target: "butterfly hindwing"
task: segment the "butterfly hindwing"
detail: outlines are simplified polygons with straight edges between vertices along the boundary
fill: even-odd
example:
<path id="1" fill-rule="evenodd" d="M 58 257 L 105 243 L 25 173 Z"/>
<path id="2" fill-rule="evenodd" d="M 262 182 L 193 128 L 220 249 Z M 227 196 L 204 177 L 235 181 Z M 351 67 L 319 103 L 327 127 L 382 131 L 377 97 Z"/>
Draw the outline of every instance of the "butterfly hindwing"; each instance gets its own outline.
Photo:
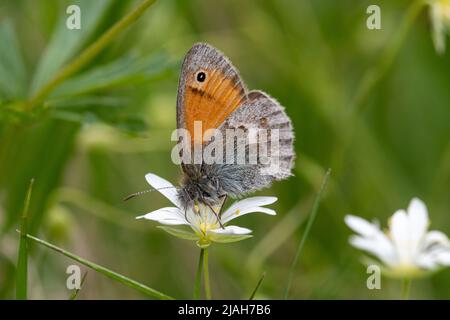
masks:
<path id="1" fill-rule="evenodd" d="M 223 189 L 228 193 L 237 196 L 264 188 L 270 186 L 271 182 L 275 180 L 282 180 L 292 175 L 291 172 L 295 156 L 293 145 L 294 136 L 291 122 L 284 109 L 277 101 L 262 91 L 250 91 L 248 94 L 248 99 L 231 114 L 220 127 L 224 137 L 227 129 L 235 129 L 240 128 L 247 132 L 251 129 L 261 129 L 266 131 L 268 139 L 270 142 L 267 148 L 267 157 L 266 161 L 262 161 L 258 152 L 257 164 L 230 164 L 218 165 L 217 171 L 222 176 L 220 180 L 223 181 Z M 272 147 L 273 141 L 270 140 L 275 138 L 275 129 L 278 142 Z M 247 155 L 251 149 L 250 144 L 245 147 Z M 223 154 L 227 152 L 226 148 L 231 146 L 225 144 Z M 253 150 L 261 150 L 259 144 Z"/>

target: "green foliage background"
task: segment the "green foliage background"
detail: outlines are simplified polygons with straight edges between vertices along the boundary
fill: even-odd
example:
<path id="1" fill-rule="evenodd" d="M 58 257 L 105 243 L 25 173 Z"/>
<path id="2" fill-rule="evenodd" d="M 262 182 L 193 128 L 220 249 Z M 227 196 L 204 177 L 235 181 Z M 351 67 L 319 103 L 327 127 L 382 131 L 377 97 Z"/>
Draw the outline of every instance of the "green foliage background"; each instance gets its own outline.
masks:
<path id="1" fill-rule="evenodd" d="M 256 298 L 281 298 L 291 263 L 304 228 L 304 223 L 327 167 L 333 169 L 330 184 L 302 253 L 293 281 L 291 297 L 304 299 L 371 298 L 399 298 L 400 282 L 383 278 L 381 291 L 366 289 L 366 269 L 360 262 L 361 253 L 348 245 L 349 230 L 343 223 L 344 215 L 350 213 L 381 221 L 382 225 L 396 209 L 406 207 L 412 197 L 417 196 L 427 203 L 433 227 L 450 234 L 450 55 L 437 56 L 432 45 L 428 12 L 424 7 L 411 24 L 396 53 L 394 41 L 412 0 L 376 1 L 382 9 L 382 30 L 371 31 L 366 28 L 366 9 L 373 1 L 320 1 L 160 0 L 85 67 L 58 86 L 42 103 L 26 110 L 23 104 L 80 52 L 140 2 L 139 1 L 97 0 L 62 1 L 54 0 L 0 0 L 0 298 L 14 298 L 14 276 L 19 236 L 16 232 L 29 181 L 35 179 L 29 214 L 29 232 L 96 262 L 178 298 L 191 298 L 199 249 L 192 243 L 174 238 L 156 228 L 154 223 L 134 220 L 135 216 L 166 206 L 166 199 L 155 192 L 124 203 L 121 199 L 127 194 L 148 188 L 143 176 L 150 171 L 176 183 L 180 169 L 170 161 L 170 133 L 175 127 L 175 104 L 179 65 L 184 54 L 195 41 L 206 41 L 223 50 L 238 68 L 249 87 L 267 91 L 285 106 L 294 123 L 297 155 L 295 177 L 262 191 L 260 195 L 276 195 L 280 200 L 274 205 L 278 216 L 248 215 L 238 223 L 255 231 L 252 239 L 229 245 L 215 245 L 210 249 L 212 291 L 215 298 L 248 298 L 263 271 L 266 275 Z M 65 287 L 67 266 L 73 262 L 51 251 L 31 245 L 29 261 L 29 297 L 67 299 L 71 293 Z M 78 299 L 144 298 L 140 293 L 90 271 Z M 412 283 L 412 298 L 450 298 L 450 269 Z M 355 107 L 354 100 L 366 74 L 383 70 L 384 62 L 388 66 L 380 79 Z M 65 27 L 66 9 L 69 4 L 79 4 L 82 14 L 82 30 L 69 30 Z M 392 66 L 382 52 L 393 52 Z"/>

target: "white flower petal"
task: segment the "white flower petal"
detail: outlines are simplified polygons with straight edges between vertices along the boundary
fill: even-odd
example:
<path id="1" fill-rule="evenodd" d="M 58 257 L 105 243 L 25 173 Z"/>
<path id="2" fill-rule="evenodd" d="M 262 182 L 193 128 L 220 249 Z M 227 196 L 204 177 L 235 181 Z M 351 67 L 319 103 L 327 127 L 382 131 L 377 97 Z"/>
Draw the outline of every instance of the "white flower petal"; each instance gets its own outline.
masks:
<path id="1" fill-rule="evenodd" d="M 419 221 L 428 223 L 428 212 L 426 206 L 423 201 L 417 198 L 413 198 L 410 202 L 409 206 L 408 207 L 408 214 L 413 217 Z"/>
<path id="2" fill-rule="evenodd" d="M 366 238 L 359 236 L 351 236 L 349 240 L 350 244 L 355 247 L 370 253 L 379 259 L 384 263 L 388 265 L 394 265 L 395 261 L 393 254 L 393 249 L 391 245 L 386 245 L 386 243 L 381 242 L 376 238 Z"/>
<path id="3" fill-rule="evenodd" d="M 277 201 L 277 197 L 253 197 L 238 201 L 232 204 L 222 215 L 221 221 L 225 223 L 233 219 L 238 216 L 245 214 L 253 212 L 260 212 L 272 215 L 276 215 L 276 212 L 270 209 L 262 208 L 260 207 L 262 206 L 271 204 Z M 237 211 L 239 213 L 236 215 Z"/>
<path id="4" fill-rule="evenodd" d="M 252 232 L 252 230 L 246 228 L 235 226 L 225 226 L 224 228 L 220 228 L 211 230 L 208 230 L 212 233 L 224 235 L 241 235 L 248 234 Z"/>
<path id="5" fill-rule="evenodd" d="M 443 251 L 438 253 L 435 259 L 438 264 L 442 266 L 450 266 L 450 248 L 449 250 Z"/>
<path id="6" fill-rule="evenodd" d="M 273 203 L 277 201 L 277 197 L 271 197 L 260 196 L 256 197 L 252 197 L 248 198 L 238 201 L 234 202 L 224 213 L 225 214 L 229 211 L 234 211 L 237 209 L 244 209 L 248 207 L 256 207 L 268 205 Z"/>
<path id="7" fill-rule="evenodd" d="M 405 264 L 406 263 L 411 263 L 413 257 L 411 256 L 410 247 L 409 220 L 405 210 L 398 210 L 393 215 L 390 220 L 390 235 L 399 259 L 399 263 Z"/>
<path id="8" fill-rule="evenodd" d="M 427 251 L 421 253 L 419 257 L 416 262 L 420 267 L 427 269 L 434 269 L 440 266 L 450 266 L 450 247 L 436 246 L 431 249 Z"/>
<path id="9" fill-rule="evenodd" d="M 436 268 L 438 265 L 445 266 L 450 266 L 450 242 L 447 236 L 443 233 L 439 231 L 431 231 L 426 234 L 421 245 L 422 250 L 421 259 L 424 256 L 429 259 L 432 260 L 433 264 L 432 268 Z"/>
<path id="10" fill-rule="evenodd" d="M 156 221 L 162 224 L 171 225 L 185 225 L 190 224 L 186 220 L 183 214 L 180 209 L 173 207 L 165 207 L 167 208 L 162 208 L 142 216 L 137 217 L 137 219 L 144 219 Z"/>
<path id="11" fill-rule="evenodd" d="M 353 231 L 357 232 L 360 236 L 354 236 L 350 238 L 350 243 L 357 248 L 370 252 L 387 264 L 394 264 L 397 260 L 393 244 L 390 240 L 380 229 L 377 223 L 371 223 L 364 219 L 353 215 L 348 215 L 344 218 L 346 223 Z"/>
<path id="12" fill-rule="evenodd" d="M 420 268 L 428 270 L 431 270 L 437 267 L 437 264 L 433 255 L 426 253 L 421 253 L 417 258 L 415 262 Z"/>
<path id="13" fill-rule="evenodd" d="M 174 186 L 168 181 L 154 174 L 150 173 L 148 173 L 145 177 L 147 182 L 154 188 L 156 189 L 167 198 L 175 205 L 179 208 L 181 207 L 180 202 L 178 198 L 178 193 L 176 187 Z"/>
<path id="14" fill-rule="evenodd" d="M 232 214 L 227 214 L 227 216 L 221 218 L 221 222 L 224 224 L 238 217 L 240 217 L 249 213 L 264 213 L 270 215 L 276 215 L 276 211 L 272 209 L 261 207 L 251 207 L 243 210 L 239 210 L 239 209 L 234 212 L 230 213 Z"/>
<path id="15" fill-rule="evenodd" d="M 354 231 L 360 234 L 361 236 L 370 237 L 374 236 L 377 233 L 381 232 L 381 231 L 378 226 L 379 225 L 373 224 L 362 218 L 357 216 L 350 215 L 346 215 L 344 219 L 346 224 L 350 228 Z"/>
<path id="16" fill-rule="evenodd" d="M 421 200 L 417 198 L 413 198 L 410 203 L 408 208 L 409 228 L 409 249 L 412 256 L 414 256 L 418 254 L 421 248 L 420 244 L 423 240 L 425 236 L 426 232 L 428 228 L 429 222 L 427 209 L 425 205 Z"/>
<path id="17" fill-rule="evenodd" d="M 433 230 L 428 232 L 425 236 L 423 240 L 422 247 L 422 249 L 426 249 L 433 245 L 437 244 L 441 244 L 446 246 L 450 246 L 450 243 L 448 237 L 442 232 Z"/>

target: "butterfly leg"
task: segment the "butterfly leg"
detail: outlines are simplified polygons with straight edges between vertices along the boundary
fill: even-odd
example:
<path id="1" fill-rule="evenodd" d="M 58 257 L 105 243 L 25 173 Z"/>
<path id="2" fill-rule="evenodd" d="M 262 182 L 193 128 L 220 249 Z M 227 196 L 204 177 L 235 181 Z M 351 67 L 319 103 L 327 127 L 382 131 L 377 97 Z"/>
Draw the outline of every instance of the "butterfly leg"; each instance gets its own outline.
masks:
<path id="1" fill-rule="evenodd" d="M 190 224 L 190 222 L 187 217 L 187 205 L 184 209 L 184 216 L 186 221 Z M 193 205 L 192 203 L 191 205 Z"/>
<path id="2" fill-rule="evenodd" d="M 186 206 L 184 210 L 184 214 L 185 220 L 189 223 L 191 222 L 188 221 L 187 214 L 187 207 Z"/>
<path id="3" fill-rule="evenodd" d="M 219 200 L 220 198 L 222 202 L 220 208 L 218 216 L 219 215 L 220 218 L 224 207 L 224 205 L 227 199 L 228 195 L 226 194 L 223 195 L 219 196 Z"/>
<path id="4" fill-rule="evenodd" d="M 220 211 L 218 214 L 208 203 L 207 206 L 208 206 L 211 211 L 212 209 L 212 211 L 217 219 L 217 221 L 218 221 L 221 228 L 224 229 L 225 229 L 220 219 L 220 215 L 219 217 Z"/>

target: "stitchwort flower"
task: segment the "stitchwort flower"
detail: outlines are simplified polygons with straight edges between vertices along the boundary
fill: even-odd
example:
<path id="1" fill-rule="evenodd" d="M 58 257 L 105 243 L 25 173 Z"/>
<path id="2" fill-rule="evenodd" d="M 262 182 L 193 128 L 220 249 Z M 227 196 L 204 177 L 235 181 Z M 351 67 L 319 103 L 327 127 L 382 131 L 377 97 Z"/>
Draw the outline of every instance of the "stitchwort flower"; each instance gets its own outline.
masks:
<path id="1" fill-rule="evenodd" d="M 429 221 L 427 209 L 425 205 L 421 200 L 414 198 L 410 203 L 407 211 L 402 209 L 395 212 L 389 221 L 389 229 L 385 232 L 381 231 L 378 223 L 371 223 L 362 218 L 351 215 L 346 215 L 345 220 L 346 224 L 358 234 L 350 237 L 350 244 L 355 247 L 371 254 L 380 260 L 385 266 L 384 270 L 386 275 L 399 278 L 412 278 L 429 273 L 450 265 L 450 242 L 446 235 L 439 231 L 428 231 Z"/>
<path id="2" fill-rule="evenodd" d="M 270 215 L 276 215 L 275 211 L 264 206 L 274 203 L 278 199 L 275 197 L 252 197 L 237 201 L 224 211 L 218 217 L 219 207 L 212 208 L 206 205 L 197 202 L 193 207 L 186 210 L 182 207 L 178 198 L 176 187 L 164 179 L 156 175 L 150 173 L 145 176 L 148 183 L 162 194 L 176 206 L 174 207 L 165 207 L 141 216 L 136 219 L 146 219 L 156 221 L 165 226 L 158 226 L 169 233 L 180 238 L 197 241 L 197 245 L 202 248 L 208 247 L 212 242 L 225 243 L 240 241 L 251 237 L 252 230 L 245 228 L 228 224 L 231 220 L 249 213 L 258 212 Z"/>

